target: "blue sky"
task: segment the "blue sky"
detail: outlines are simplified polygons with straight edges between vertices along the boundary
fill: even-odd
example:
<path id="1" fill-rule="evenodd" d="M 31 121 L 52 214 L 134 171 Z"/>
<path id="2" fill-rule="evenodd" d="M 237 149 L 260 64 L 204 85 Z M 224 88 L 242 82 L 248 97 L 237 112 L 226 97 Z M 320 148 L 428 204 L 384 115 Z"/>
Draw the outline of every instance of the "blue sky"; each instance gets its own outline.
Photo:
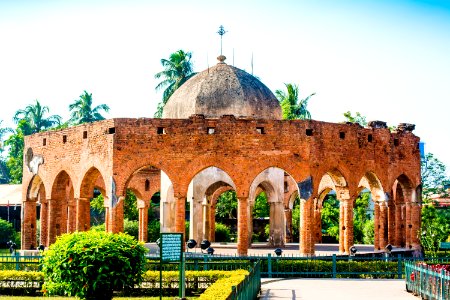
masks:
<path id="1" fill-rule="evenodd" d="M 254 73 L 273 91 L 283 87 L 284 82 L 298 83 L 303 96 L 316 92 L 308 105 L 314 120 L 341 122 L 345 111 L 360 112 L 370 120 L 384 120 L 390 125 L 406 122 L 417 124 L 415 133 L 426 143 L 426 150 L 433 153 L 450 167 L 450 2 L 444 1 L 153 1 L 0 1 L 0 118 L 4 125 L 13 126 L 12 117 L 15 111 L 24 107 L 35 99 L 50 107 L 51 113 L 69 117 L 68 106 L 85 90 L 93 94 L 95 103 L 106 103 L 112 108 L 107 117 L 152 117 L 161 95 L 153 90 L 157 83 L 153 76 L 161 70 L 160 59 L 179 49 L 192 51 L 195 70 L 200 71 L 215 63 L 220 50 L 220 41 L 216 31 L 222 23 L 227 31 L 224 37 L 224 54 L 228 57 L 227 62 L 250 72 L 252 53 L 254 58 Z"/>

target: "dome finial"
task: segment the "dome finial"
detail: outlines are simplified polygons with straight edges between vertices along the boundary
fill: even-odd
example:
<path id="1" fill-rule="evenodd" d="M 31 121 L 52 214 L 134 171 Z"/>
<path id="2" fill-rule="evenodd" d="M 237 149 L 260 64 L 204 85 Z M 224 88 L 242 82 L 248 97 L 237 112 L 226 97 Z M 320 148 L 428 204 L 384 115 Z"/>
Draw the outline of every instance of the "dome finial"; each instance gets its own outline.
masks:
<path id="1" fill-rule="evenodd" d="M 226 57 L 223 55 L 219 55 L 217 58 L 219 62 L 217 63 L 221 64 L 225 64 Z"/>

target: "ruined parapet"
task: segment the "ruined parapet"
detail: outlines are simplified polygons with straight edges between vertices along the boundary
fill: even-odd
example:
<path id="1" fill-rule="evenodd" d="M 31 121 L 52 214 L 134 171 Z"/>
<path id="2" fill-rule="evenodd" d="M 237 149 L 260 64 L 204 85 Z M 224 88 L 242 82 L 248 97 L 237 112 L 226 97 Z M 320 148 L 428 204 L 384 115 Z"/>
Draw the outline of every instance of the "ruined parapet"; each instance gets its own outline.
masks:
<path id="1" fill-rule="evenodd" d="M 401 132 L 411 132 L 415 130 L 415 124 L 405 123 L 401 123 L 397 126 L 397 130 Z"/>
<path id="2" fill-rule="evenodd" d="M 368 127 L 372 129 L 383 129 L 388 128 L 387 125 L 387 123 L 383 121 L 375 120 L 376 121 L 371 121 L 368 123 Z"/>

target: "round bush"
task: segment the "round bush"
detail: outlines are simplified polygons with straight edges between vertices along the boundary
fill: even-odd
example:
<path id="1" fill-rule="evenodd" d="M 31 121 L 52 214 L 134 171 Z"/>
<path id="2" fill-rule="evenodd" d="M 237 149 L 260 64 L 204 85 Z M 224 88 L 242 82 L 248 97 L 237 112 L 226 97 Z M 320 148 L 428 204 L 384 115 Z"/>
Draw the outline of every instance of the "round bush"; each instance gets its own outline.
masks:
<path id="1" fill-rule="evenodd" d="M 113 234 L 104 232 L 88 231 L 62 235 L 57 240 L 44 254 L 42 268 L 45 278 L 43 289 L 44 294 L 49 295 L 57 294 L 71 296 L 76 296 L 82 299 L 112 299 L 113 291 L 117 291 L 130 288 L 137 284 L 141 283 L 146 260 L 145 256 L 146 250 L 143 245 L 127 234 Z"/>
<path id="2" fill-rule="evenodd" d="M 0 233 L 1 231 L 0 240 L 0 248 L 7 248 L 7 242 L 11 240 L 11 241 L 15 242 L 18 247 L 20 247 L 20 233 L 17 233 L 14 229 L 12 224 L 6 220 L 0 219 Z"/>
<path id="3" fill-rule="evenodd" d="M 137 241 L 139 234 L 139 222 L 135 220 L 131 220 L 125 219 L 124 222 L 124 232 L 131 236 L 133 236 Z"/>
<path id="4" fill-rule="evenodd" d="M 218 242 L 229 242 L 230 240 L 230 229 L 225 225 L 221 223 L 217 222 L 215 225 L 215 241 Z"/>

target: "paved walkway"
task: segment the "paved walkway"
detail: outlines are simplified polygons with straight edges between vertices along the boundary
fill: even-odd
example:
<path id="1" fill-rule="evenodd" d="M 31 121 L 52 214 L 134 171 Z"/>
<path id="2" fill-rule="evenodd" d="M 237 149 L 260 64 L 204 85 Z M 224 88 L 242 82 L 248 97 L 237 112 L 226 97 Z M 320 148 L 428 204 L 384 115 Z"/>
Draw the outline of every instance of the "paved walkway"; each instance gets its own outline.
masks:
<path id="1" fill-rule="evenodd" d="M 414 300 L 420 299 L 405 291 L 405 280 L 371 280 L 367 279 L 363 280 L 359 279 L 291 279 L 272 281 L 269 279 L 263 279 L 262 286 L 261 300 L 274 299 L 278 299 L 323 300 L 327 300 L 331 299 L 336 300 Z"/>

